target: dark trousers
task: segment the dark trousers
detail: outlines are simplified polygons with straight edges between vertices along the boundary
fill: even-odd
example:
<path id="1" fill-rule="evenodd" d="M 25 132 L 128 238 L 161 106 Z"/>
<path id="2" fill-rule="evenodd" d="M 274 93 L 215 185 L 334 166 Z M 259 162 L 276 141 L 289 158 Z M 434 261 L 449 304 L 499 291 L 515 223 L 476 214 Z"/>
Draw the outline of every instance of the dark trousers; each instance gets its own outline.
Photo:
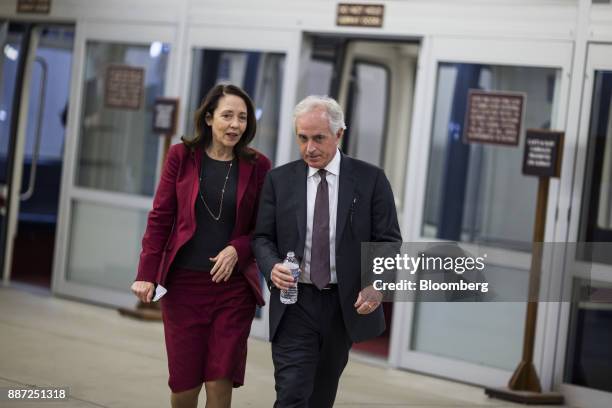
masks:
<path id="1" fill-rule="evenodd" d="M 274 408 L 331 408 L 335 400 L 339 379 L 348 360 L 348 356 L 352 343 L 346 331 L 340 306 L 337 288 L 320 290 L 312 285 L 299 285 L 298 303 L 287 306 L 272 343 L 272 354 L 275 371 L 275 387 L 277 396 Z"/>

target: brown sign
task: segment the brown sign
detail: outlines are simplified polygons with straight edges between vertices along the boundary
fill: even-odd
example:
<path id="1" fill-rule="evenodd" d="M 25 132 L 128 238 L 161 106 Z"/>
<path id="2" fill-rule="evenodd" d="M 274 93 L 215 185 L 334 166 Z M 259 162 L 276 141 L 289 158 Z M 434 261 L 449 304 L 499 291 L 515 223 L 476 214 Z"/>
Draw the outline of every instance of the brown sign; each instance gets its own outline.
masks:
<path id="1" fill-rule="evenodd" d="M 361 4 L 339 3 L 337 9 L 337 17 L 336 22 L 337 26 L 373 27 L 382 27 L 384 15 L 384 5 L 380 4 Z"/>
<path id="2" fill-rule="evenodd" d="M 17 0 L 17 13 L 28 13 L 49 14 L 51 6 L 51 0 Z"/>
<path id="3" fill-rule="evenodd" d="M 174 98 L 157 98 L 155 101 L 153 111 L 153 132 L 168 135 L 173 135 L 175 132 L 177 123 L 178 99 Z"/>
<path id="4" fill-rule="evenodd" d="M 144 68 L 119 65 L 112 65 L 107 67 L 106 73 L 105 90 L 105 106 L 111 108 L 140 110 L 144 94 L 144 77 L 145 73 Z"/>
<path id="5" fill-rule="evenodd" d="M 563 148 L 564 132 L 541 129 L 528 129 L 526 133 L 522 171 L 524 175 L 528 175 L 544 177 L 552 177 L 556 178 L 560 177 L 561 165 L 561 160 Z"/>
<path id="6" fill-rule="evenodd" d="M 520 139 L 525 95 L 518 93 L 472 90 L 468 94 L 468 103 L 463 138 L 465 143 L 482 143 L 503 145 L 518 146 Z"/>

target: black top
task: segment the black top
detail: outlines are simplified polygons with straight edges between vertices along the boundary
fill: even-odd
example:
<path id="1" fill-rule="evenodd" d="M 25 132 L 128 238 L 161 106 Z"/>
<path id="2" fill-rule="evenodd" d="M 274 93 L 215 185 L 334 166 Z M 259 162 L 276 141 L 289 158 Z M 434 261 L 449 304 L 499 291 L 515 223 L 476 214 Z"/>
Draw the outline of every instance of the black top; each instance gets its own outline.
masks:
<path id="1" fill-rule="evenodd" d="M 215 256 L 228 245 L 235 224 L 238 174 L 238 162 L 236 158 L 231 161 L 223 161 L 213 160 L 205 152 L 202 156 L 202 165 L 200 175 L 200 190 L 195 204 L 196 230 L 193 237 L 179 250 L 173 263 L 174 267 L 196 270 L 210 270 L 215 263 L 208 259 Z M 213 218 L 219 216 L 219 205 L 226 176 L 228 178 L 225 189 L 220 217 L 218 221 Z M 203 200 L 209 208 L 206 209 Z"/>

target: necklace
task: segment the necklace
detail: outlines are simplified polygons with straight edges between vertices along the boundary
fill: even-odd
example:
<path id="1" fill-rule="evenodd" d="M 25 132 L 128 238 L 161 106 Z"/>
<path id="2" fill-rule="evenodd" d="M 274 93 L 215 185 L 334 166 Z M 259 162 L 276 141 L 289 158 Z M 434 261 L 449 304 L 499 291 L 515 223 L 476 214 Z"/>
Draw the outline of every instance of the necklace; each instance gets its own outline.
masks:
<path id="1" fill-rule="evenodd" d="M 213 213 L 207 204 L 203 196 L 201 188 L 203 179 L 203 172 L 204 164 L 202 160 L 200 172 L 198 193 L 200 198 L 206 209 L 210 215 L 215 221 L 219 221 L 221 217 L 222 211 L 223 201 L 225 190 L 229 177 L 233 164 L 233 160 L 231 160 L 228 169 L 221 192 L 220 200 L 219 205 L 218 214 L 216 215 Z"/>

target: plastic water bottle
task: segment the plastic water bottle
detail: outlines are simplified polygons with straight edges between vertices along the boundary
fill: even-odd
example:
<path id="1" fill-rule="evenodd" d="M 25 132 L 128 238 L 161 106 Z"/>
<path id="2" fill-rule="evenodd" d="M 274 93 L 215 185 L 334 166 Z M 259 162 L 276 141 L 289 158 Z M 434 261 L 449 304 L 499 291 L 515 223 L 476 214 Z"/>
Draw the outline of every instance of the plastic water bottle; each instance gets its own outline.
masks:
<path id="1" fill-rule="evenodd" d="M 300 270 L 298 262 L 295 256 L 294 252 L 288 252 L 286 257 L 283 263 L 283 266 L 287 267 L 291 272 L 295 283 L 297 284 L 298 280 L 300 274 Z M 297 302 L 298 294 L 298 289 L 297 285 L 295 287 L 291 287 L 287 290 L 280 290 L 280 301 L 285 304 L 293 304 Z"/>

